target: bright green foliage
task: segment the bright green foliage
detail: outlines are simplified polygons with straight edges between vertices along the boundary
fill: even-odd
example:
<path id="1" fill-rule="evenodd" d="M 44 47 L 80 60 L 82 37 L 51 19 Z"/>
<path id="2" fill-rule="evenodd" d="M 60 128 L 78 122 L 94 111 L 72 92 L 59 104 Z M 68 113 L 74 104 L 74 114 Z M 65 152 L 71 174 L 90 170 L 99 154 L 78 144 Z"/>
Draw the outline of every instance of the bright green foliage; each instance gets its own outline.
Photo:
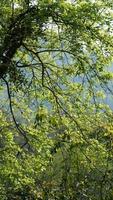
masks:
<path id="1" fill-rule="evenodd" d="M 11 200 L 15 199 L 22 200 L 79 200 L 109 200 L 113 199 L 113 124 L 113 113 L 109 106 L 105 104 L 107 92 L 112 95 L 112 89 L 113 73 L 109 71 L 109 65 L 111 64 L 113 55 L 113 4 L 111 0 L 101 1 L 89 0 L 85 1 L 77 0 L 72 3 L 64 0 L 39 0 L 33 1 L 17 0 L 10 1 L 0 0 L 0 11 L 1 15 L 0 22 L 0 81 L 1 85 L 0 90 L 0 187 L 0 200 Z"/>
<path id="2" fill-rule="evenodd" d="M 43 132 L 38 131 L 32 127 L 29 127 L 27 131 L 29 139 L 29 142 L 24 149 L 24 146 L 23 149 L 19 146 L 23 144 L 23 138 L 18 135 L 16 130 L 11 122 L 6 122 L 6 118 L 2 112 L 0 114 L 0 125 L 1 129 L 0 144 L 0 178 L 1 176 L 0 182 L 1 186 L 0 191 L 0 197 L 2 200 L 2 195 L 6 195 L 10 199 L 12 199 L 14 195 L 12 192 L 12 187 L 14 190 L 16 195 L 16 191 L 20 190 L 25 187 L 30 187 L 35 188 L 35 179 L 40 173 L 41 172 L 45 171 L 46 167 L 47 166 L 51 156 L 50 155 L 49 151 L 51 143 L 47 137 L 46 136 L 43 129 Z M 4 196 L 3 199 L 5 198 Z"/>

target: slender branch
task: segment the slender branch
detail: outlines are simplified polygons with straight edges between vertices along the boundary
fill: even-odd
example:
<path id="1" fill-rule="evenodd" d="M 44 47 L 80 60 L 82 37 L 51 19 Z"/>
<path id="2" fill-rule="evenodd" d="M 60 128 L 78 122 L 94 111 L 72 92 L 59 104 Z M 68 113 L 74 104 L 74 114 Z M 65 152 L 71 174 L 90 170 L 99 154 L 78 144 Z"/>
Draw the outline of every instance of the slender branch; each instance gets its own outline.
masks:
<path id="1" fill-rule="evenodd" d="M 20 147 L 22 148 L 28 144 L 28 139 L 26 135 L 26 133 L 19 125 L 16 120 L 13 110 L 12 105 L 12 101 L 10 91 L 9 85 L 5 78 L 2 78 L 4 81 L 6 85 L 7 89 L 8 96 L 9 100 L 9 104 L 10 110 L 12 117 L 14 123 L 18 132 L 24 137 L 25 141 L 25 143 Z"/>
<path id="2" fill-rule="evenodd" d="M 44 86 L 44 76 L 45 70 L 45 66 L 41 59 L 39 55 L 37 53 L 37 56 L 41 64 L 42 68 L 42 86 Z"/>
<path id="3" fill-rule="evenodd" d="M 36 55 L 41 53 L 50 52 L 60 52 L 69 54 L 73 56 L 75 56 L 73 52 L 63 49 L 47 49 L 36 51 L 36 52 L 31 49 L 28 47 L 27 47 L 25 43 L 22 43 L 22 44 L 26 50 L 31 52 Z"/>
<path id="4" fill-rule="evenodd" d="M 29 64 L 17 65 L 16 64 L 17 68 L 31 68 L 38 65 L 41 65 L 41 63 L 40 63 L 36 62 L 38 63 L 35 63 L 31 64 L 33 63 Z"/>

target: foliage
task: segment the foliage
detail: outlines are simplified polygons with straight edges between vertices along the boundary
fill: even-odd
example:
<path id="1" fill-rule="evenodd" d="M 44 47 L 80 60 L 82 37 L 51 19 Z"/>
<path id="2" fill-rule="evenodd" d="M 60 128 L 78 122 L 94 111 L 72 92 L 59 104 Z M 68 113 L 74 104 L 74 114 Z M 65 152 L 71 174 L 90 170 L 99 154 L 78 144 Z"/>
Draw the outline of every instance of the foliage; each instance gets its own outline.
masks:
<path id="1" fill-rule="evenodd" d="M 31 0 L 8 1 L 0 0 L 1 15 L 0 36 L 0 98 L 1 102 L 0 109 L 0 128 L 1 132 L 0 137 L 0 200 L 20 199 L 33 200 L 52 200 L 56 199 L 79 200 L 96 200 L 113 199 L 113 158 L 112 154 L 113 124 L 112 120 L 113 116 L 112 110 L 105 102 L 107 93 L 112 94 L 112 85 L 113 73 L 109 71 L 109 66 L 112 62 L 113 50 L 112 44 L 113 40 L 112 28 L 113 14 L 112 9 L 113 5 L 112 1 L 93 1 L 89 0 L 85 1 L 77 0 L 72 3 L 64 0 L 43 0 L 29 1 Z"/>

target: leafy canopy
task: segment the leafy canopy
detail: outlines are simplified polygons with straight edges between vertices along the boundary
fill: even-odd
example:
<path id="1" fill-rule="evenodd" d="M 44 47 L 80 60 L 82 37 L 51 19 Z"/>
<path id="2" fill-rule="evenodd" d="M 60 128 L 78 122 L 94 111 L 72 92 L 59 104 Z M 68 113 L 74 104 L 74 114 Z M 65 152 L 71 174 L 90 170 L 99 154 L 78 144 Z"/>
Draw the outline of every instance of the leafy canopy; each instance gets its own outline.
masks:
<path id="1" fill-rule="evenodd" d="M 77 0 L 72 3 L 64 0 L 39 0 L 33 1 L 27 0 L 10 1 L 0 0 L 0 11 L 1 15 L 0 22 L 0 98 L 1 102 L 0 109 L 0 128 L 1 132 L 0 137 L 0 194 L 1 199 L 60 199 L 106 199 L 113 199 L 113 185 L 112 176 L 113 172 L 112 161 L 112 141 L 113 127 L 112 120 L 113 114 L 111 109 L 105 103 L 106 93 L 112 93 L 112 84 L 113 74 L 109 70 L 109 65 L 112 63 L 113 51 L 112 43 L 113 39 L 112 28 L 113 16 L 113 5 L 112 1 L 93 1 L 89 0 L 85 1 Z"/>

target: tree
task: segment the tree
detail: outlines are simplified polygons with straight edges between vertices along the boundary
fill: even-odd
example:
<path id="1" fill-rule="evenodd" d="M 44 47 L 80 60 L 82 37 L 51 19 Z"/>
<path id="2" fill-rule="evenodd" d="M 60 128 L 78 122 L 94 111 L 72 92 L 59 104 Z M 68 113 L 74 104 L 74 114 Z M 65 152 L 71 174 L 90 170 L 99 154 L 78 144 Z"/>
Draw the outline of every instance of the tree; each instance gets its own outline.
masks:
<path id="1" fill-rule="evenodd" d="M 112 1 L 85 1 L 78 0 L 72 3 L 63 0 L 59 1 L 46 0 L 28 1 L 17 1 L 15 0 L 7 2 L 3 0 L 0 3 L 1 10 L 0 43 L 0 55 L 1 107 L 1 119 L 0 123 L 1 129 L 0 153 L 1 161 L 1 179 L 0 183 L 1 195 L 1 199 L 85 199 L 113 199 L 112 188 L 112 118 L 113 114 L 109 107 L 103 103 L 106 91 L 112 93 L 112 89 L 109 84 L 113 77 L 113 73 L 108 71 L 108 67 L 112 60 L 112 16 Z M 9 97 L 7 102 L 6 94 Z"/>

